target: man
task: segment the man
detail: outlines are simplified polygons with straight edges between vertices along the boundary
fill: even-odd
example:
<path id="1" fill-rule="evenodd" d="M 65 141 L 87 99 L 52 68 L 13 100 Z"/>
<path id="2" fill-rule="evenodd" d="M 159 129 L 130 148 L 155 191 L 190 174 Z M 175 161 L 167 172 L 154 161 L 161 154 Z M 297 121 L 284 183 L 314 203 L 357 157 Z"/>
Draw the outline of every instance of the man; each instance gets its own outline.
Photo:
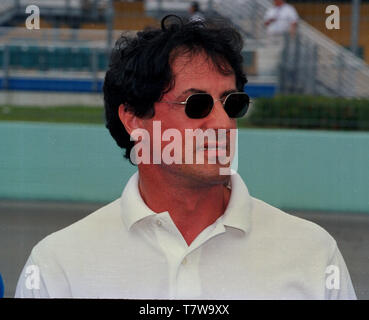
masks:
<path id="1" fill-rule="evenodd" d="M 274 0 L 274 5 L 266 11 L 264 18 L 264 25 L 266 26 L 267 36 L 264 42 L 264 45 L 257 49 L 257 71 L 260 76 L 277 76 L 281 61 L 287 58 L 283 55 L 284 41 L 284 37 L 286 34 L 292 37 L 296 36 L 298 17 L 298 15 L 294 7 L 286 3 L 282 0 Z"/>
<path id="2" fill-rule="evenodd" d="M 162 28 L 140 32 L 133 38 L 121 37 L 116 44 L 104 85 L 104 93 L 107 127 L 119 146 L 126 150 L 125 157 L 138 164 L 138 172 L 132 176 L 124 189 L 121 197 L 67 228 L 52 234 L 35 246 L 20 278 L 16 293 L 16 297 L 41 297 L 215 299 L 353 299 L 355 295 L 346 266 L 334 240 L 326 231 L 312 223 L 289 215 L 249 195 L 247 188 L 240 176 L 228 170 L 231 164 L 223 161 L 232 151 L 235 141 L 231 134 L 236 128 L 236 118 L 246 114 L 249 100 L 243 89 L 247 79 L 242 70 L 242 39 L 238 32 L 227 26 L 215 26 L 198 22 L 183 24 L 181 20 L 171 21 L 171 16 L 162 20 Z M 36 268 L 39 278 L 38 287 L 27 286 L 28 267 Z M 327 267 L 334 267 L 337 272 L 333 287 L 326 285 Z M 158 125 L 163 133 L 162 139 L 154 141 Z M 209 134 L 205 140 L 197 139 L 206 130 Z M 197 161 L 197 155 L 203 153 L 203 161 Z M 219 134 L 217 140 L 210 135 L 215 132 Z M 188 138 L 188 132 L 197 132 Z"/>
<path id="3" fill-rule="evenodd" d="M 192 2 L 190 7 L 189 9 L 190 17 L 190 21 L 204 21 L 205 19 L 204 15 L 203 14 L 200 9 L 199 4 L 197 1 L 193 1 L 195 2 Z"/>
<path id="4" fill-rule="evenodd" d="M 274 6 L 268 9 L 265 15 L 264 19 L 264 23 L 267 28 L 267 34 L 272 36 L 281 35 L 288 32 L 293 36 L 296 32 L 297 25 L 298 19 L 298 15 L 294 7 L 288 4 L 283 0 L 274 0 Z"/>

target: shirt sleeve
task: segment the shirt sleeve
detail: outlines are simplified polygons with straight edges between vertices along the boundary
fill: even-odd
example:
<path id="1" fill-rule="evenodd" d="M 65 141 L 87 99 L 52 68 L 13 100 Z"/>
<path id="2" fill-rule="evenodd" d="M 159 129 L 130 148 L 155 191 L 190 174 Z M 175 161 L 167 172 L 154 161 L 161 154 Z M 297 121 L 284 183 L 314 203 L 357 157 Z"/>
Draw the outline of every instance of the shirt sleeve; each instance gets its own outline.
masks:
<path id="1" fill-rule="evenodd" d="M 299 18 L 298 14 L 296 10 L 293 6 L 289 6 L 288 14 L 288 18 L 290 22 L 291 23 L 295 23 L 297 22 Z"/>
<path id="2" fill-rule="evenodd" d="M 357 298 L 351 280 L 349 273 L 344 260 L 336 244 L 331 260 L 329 264 L 326 269 L 326 278 L 325 289 L 326 287 L 325 295 L 327 300 L 356 300 Z"/>
<path id="3" fill-rule="evenodd" d="M 20 275 L 17 286 L 15 297 L 18 298 L 68 298 L 72 297 L 71 287 L 68 278 L 64 269 L 55 253 L 53 246 L 46 241 L 42 241 L 34 247 L 28 260 Z"/>

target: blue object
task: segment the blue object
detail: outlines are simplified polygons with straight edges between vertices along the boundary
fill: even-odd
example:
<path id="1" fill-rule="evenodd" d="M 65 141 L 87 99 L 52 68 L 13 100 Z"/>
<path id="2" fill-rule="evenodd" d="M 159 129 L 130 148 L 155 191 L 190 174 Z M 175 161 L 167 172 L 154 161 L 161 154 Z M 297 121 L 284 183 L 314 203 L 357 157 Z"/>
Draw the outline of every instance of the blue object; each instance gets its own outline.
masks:
<path id="1" fill-rule="evenodd" d="M 8 79 L 8 90 L 14 90 L 37 91 L 48 91 L 71 92 L 102 92 L 103 80 L 98 80 L 96 84 L 96 88 L 94 88 L 94 84 L 93 80 L 89 79 L 63 79 L 41 78 L 32 78 L 12 77 Z M 4 84 L 2 79 L 0 77 L 0 88 L 1 90 Z"/>
<path id="2" fill-rule="evenodd" d="M 4 285 L 1 274 L 0 275 L 0 298 L 3 298 L 4 294 Z"/>
<path id="3" fill-rule="evenodd" d="M 276 93 L 276 89 L 277 89 L 275 84 L 247 84 L 244 89 L 244 90 L 251 98 L 266 97 L 273 97 Z"/>
<path id="4" fill-rule="evenodd" d="M 93 79 L 72 79 L 44 78 L 40 77 L 36 78 L 22 77 L 10 77 L 8 80 L 8 90 L 42 91 L 75 92 L 102 92 L 103 83 L 103 79 L 98 79 L 94 85 Z M 275 84 L 248 83 L 243 90 L 252 98 L 267 97 L 273 97 L 276 93 L 277 88 Z M 73 63 L 80 64 L 80 67 L 86 67 L 83 65 L 85 58 L 80 61 L 73 61 Z M 99 68 L 103 68 L 102 64 L 104 61 L 101 56 L 99 61 Z M 0 77 L 0 89 L 3 89 L 4 83 L 3 79 Z"/>

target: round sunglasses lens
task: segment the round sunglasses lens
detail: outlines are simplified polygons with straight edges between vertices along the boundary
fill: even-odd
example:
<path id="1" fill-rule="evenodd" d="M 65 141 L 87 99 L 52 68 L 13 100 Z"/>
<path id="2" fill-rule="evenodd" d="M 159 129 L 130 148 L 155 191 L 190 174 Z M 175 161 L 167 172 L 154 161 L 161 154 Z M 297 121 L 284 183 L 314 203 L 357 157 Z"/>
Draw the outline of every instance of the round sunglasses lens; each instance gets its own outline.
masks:
<path id="1" fill-rule="evenodd" d="M 224 108 L 226 112 L 230 118 L 238 118 L 243 117 L 246 113 L 248 109 L 249 105 L 249 96 L 245 93 L 232 93 L 227 97 Z"/>
<path id="2" fill-rule="evenodd" d="M 199 93 L 200 94 L 195 94 L 193 95 L 188 98 L 185 111 L 188 117 L 198 119 L 206 117 L 210 112 L 213 106 L 213 99 L 209 94 L 205 94 Z"/>

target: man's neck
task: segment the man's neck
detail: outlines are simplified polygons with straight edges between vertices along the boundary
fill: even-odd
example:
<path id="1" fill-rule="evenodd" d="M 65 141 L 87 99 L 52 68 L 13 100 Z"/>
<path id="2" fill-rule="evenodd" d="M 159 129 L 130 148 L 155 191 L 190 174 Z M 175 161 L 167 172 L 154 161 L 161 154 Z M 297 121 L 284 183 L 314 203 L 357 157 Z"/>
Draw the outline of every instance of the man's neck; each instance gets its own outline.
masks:
<path id="1" fill-rule="evenodd" d="M 190 186 L 175 182 L 175 175 L 168 182 L 168 177 L 161 179 L 157 176 L 140 171 L 139 186 L 140 193 L 144 201 L 149 208 L 157 213 L 168 211 L 173 221 L 189 246 L 197 236 L 207 227 L 215 222 L 224 212 L 228 204 L 231 193 L 229 189 L 222 184 L 210 185 L 207 187 L 203 185 L 199 186 L 194 185 Z"/>

